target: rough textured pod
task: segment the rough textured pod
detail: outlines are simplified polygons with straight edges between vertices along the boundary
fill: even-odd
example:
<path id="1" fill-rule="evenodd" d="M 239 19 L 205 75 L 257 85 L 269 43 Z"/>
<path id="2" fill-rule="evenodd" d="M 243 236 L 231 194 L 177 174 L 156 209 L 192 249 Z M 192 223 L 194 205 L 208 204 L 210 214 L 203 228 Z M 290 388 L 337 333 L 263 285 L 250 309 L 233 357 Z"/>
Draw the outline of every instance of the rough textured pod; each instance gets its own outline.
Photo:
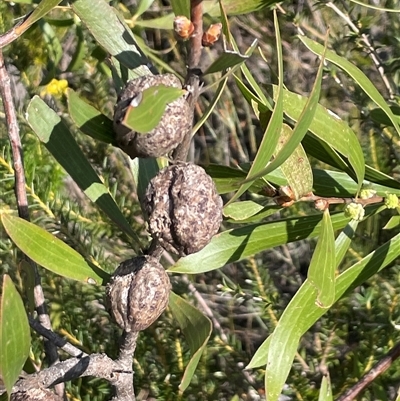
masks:
<path id="1" fill-rule="evenodd" d="M 168 275 L 158 260 L 150 256 L 141 256 L 123 262 L 116 270 L 111 279 L 106 290 L 106 303 L 111 315 L 119 326 L 126 331 L 141 331 L 145 329 L 155 322 L 168 305 L 169 295 L 171 287 L 170 281 Z"/>
<path id="2" fill-rule="evenodd" d="M 143 91 L 153 86 L 160 85 L 182 88 L 180 80 L 174 74 L 164 74 L 162 75 L 151 75 L 145 76 L 129 81 L 118 97 L 117 103 L 115 107 L 113 128 L 116 136 L 116 140 L 119 147 L 132 158 L 139 157 L 159 157 L 167 154 L 178 146 L 186 134 L 190 132 L 192 125 L 192 114 L 188 103 L 184 97 L 181 97 L 167 105 L 163 115 L 157 126 L 146 134 L 141 134 L 136 132 L 121 124 L 126 111 L 132 100 L 139 99 Z"/>
<path id="3" fill-rule="evenodd" d="M 158 240 L 159 244 L 165 249 L 183 256 L 197 252 L 209 243 L 213 236 L 218 232 L 222 219 L 222 212 L 223 202 L 216 190 L 215 184 L 202 168 L 191 163 L 180 163 L 161 170 L 150 182 L 144 198 L 144 207 L 148 215 L 149 231 L 153 238 Z"/>

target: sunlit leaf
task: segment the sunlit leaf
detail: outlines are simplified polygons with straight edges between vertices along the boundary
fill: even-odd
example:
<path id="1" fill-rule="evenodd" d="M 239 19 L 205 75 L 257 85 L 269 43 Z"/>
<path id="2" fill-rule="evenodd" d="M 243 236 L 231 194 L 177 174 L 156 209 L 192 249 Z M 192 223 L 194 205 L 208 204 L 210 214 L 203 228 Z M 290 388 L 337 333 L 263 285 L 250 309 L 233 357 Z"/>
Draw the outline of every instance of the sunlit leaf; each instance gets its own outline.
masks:
<path id="1" fill-rule="evenodd" d="M 110 143 L 114 144 L 113 123 L 110 119 L 95 108 L 79 97 L 77 93 L 71 89 L 68 89 L 67 93 L 68 101 L 68 108 L 70 116 L 79 129 L 84 133 L 95 139 L 100 140 L 106 143 Z"/>
<path id="2" fill-rule="evenodd" d="M 155 0 L 140 0 L 138 3 L 137 8 L 135 14 L 135 18 L 139 17 L 140 16 L 150 8 L 154 1 Z"/>
<path id="3" fill-rule="evenodd" d="M 321 386 L 320 388 L 318 401 L 333 401 L 333 396 L 332 391 L 330 377 L 328 373 L 327 375 L 323 375 L 322 380 Z"/>
<path id="4" fill-rule="evenodd" d="M 400 136 L 400 126 L 398 120 L 391 110 L 383 97 L 377 88 L 361 70 L 347 59 L 336 54 L 335 52 L 328 50 L 325 56 L 327 60 L 333 63 L 343 70 L 357 83 L 376 105 L 378 105 L 387 115 L 392 122 L 394 127 Z M 324 47 L 318 43 L 304 36 L 299 36 L 300 40 L 315 54 L 322 55 L 324 51 Z"/>
<path id="5" fill-rule="evenodd" d="M 158 125 L 165 111 L 167 105 L 180 97 L 184 94 L 184 90 L 179 88 L 171 87 L 163 85 L 157 85 L 146 89 L 138 95 L 138 98 L 134 98 L 128 107 L 122 123 L 133 130 L 144 134 L 149 132 Z"/>
<path id="6" fill-rule="evenodd" d="M 24 32 L 37 21 L 43 17 L 61 2 L 61 0 L 42 0 L 39 4 L 35 9 L 23 23 L 14 29 L 19 37 Z"/>
<path id="7" fill-rule="evenodd" d="M 207 69 L 204 73 L 204 75 L 219 72 L 225 70 L 241 63 L 248 59 L 248 56 L 233 52 L 225 52 L 220 55 Z"/>
<path id="8" fill-rule="evenodd" d="M 50 233 L 36 225 L 18 217 L 7 214 L 2 214 L 1 220 L 8 235 L 20 250 L 38 264 L 55 273 L 68 278 L 90 284 L 102 284 L 103 280 L 107 280 L 109 276 L 107 273 L 96 267 L 88 264 L 80 254 Z"/>
<path id="9" fill-rule="evenodd" d="M 207 246 L 198 252 L 182 258 L 167 270 L 171 272 L 193 274 L 214 270 L 219 268 L 229 263 L 235 262 L 257 253 L 276 246 L 307 238 L 314 238 L 320 234 L 322 216 L 321 214 L 299 217 L 248 225 L 244 227 L 227 230 L 215 236 Z M 349 218 L 342 213 L 337 213 L 331 215 L 332 225 L 334 230 L 341 229 L 349 222 Z M 377 208 L 375 207 L 366 207 L 366 216 Z"/>
<path id="10" fill-rule="evenodd" d="M 22 300 L 10 277 L 4 273 L 3 278 L 0 302 L 0 375 L 3 381 L 8 394 L 11 394 L 11 390 L 20 375 L 25 362 L 29 354 L 30 345 L 31 341 L 29 324 Z"/>
<path id="11" fill-rule="evenodd" d="M 100 179 L 84 155 L 68 129 L 59 116 L 51 109 L 39 97 L 35 96 L 31 101 L 27 109 L 26 118 L 29 124 L 38 137 L 61 165 L 66 170 L 89 199 L 97 204 L 109 217 L 113 221 L 135 241 L 132 245 L 139 252 L 141 245 L 140 241 L 137 235 L 125 218 L 109 192 Z"/>
<path id="12" fill-rule="evenodd" d="M 262 344 L 253 357 L 248 368 L 252 368 L 265 365 L 268 357 L 268 370 L 281 369 L 281 388 L 277 382 L 273 392 L 270 396 L 272 401 L 277 400 L 291 366 L 300 338 L 327 310 L 319 307 L 315 304 L 316 289 L 306 280 L 286 308 L 273 334 Z M 335 302 L 348 292 L 360 285 L 387 266 L 400 255 L 400 233 L 389 241 L 343 272 L 336 280 L 336 287 Z M 357 222 L 353 221 L 348 225 L 354 228 L 346 235 L 350 238 L 343 240 L 342 234 L 336 239 L 336 255 L 338 264 L 344 255 Z M 270 351 L 274 346 L 280 357 L 274 358 L 275 352 L 270 356 Z M 278 342 L 273 346 L 271 342 Z"/>
<path id="13" fill-rule="evenodd" d="M 191 4 L 190 0 L 171 0 L 171 5 L 175 16 L 184 16 L 188 18 L 190 18 L 190 4 Z"/>
<path id="14" fill-rule="evenodd" d="M 306 154 L 300 143 L 287 159 L 280 167 L 283 174 L 287 180 L 287 184 L 292 190 L 296 200 L 312 191 L 313 183 L 313 176 L 311 167 Z M 292 130 L 287 124 L 283 124 L 281 135 L 277 145 L 276 153 L 279 153 L 293 134 Z"/>
<path id="15" fill-rule="evenodd" d="M 278 95 L 275 101 L 275 106 L 267 126 L 265 126 L 265 131 L 260 145 L 258 149 L 257 154 L 249 171 L 247 177 L 253 177 L 262 169 L 267 165 L 277 145 L 283 122 L 283 97 L 280 95 L 283 90 L 283 60 L 281 39 L 278 20 L 276 12 L 274 10 L 274 21 L 276 41 L 278 64 L 278 74 L 279 80 L 278 91 Z M 230 200 L 228 204 L 232 203 L 240 197 L 251 185 L 251 180 L 246 183 L 242 184 L 237 192 Z"/>
<path id="16" fill-rule="evenodd" d="M 189 385 L 201 356 L 206 346 L 212 330 L 211 321 L 202 313 L 182 298 L 172 292 L 171 292 L 169 300 L 169 306 L 174 317 L 177 321 L 183 333 L 185 338 L 189 345 L 191 353 L 191 357 L 179 387 L 180 391 L 184 391 Z"/>
<path id="17" fill-rule="evenodd" d="M 364 179 L 365 169 L 364 159 L 362 150 L 356 134 L 352 131 L 348 125 L 337 116 L 322 106 L 318 105 L 313 119 L 308 129 L 316 136 L 327 143 L 336 150 L 347 157 L 356 174 L 357 180 L 360 188 Z M 306 98 L 294 93 L 285 90 L 283 95 L 284 109 L 286 114 L 291 118 L 297 122 L 300 117 L 301 111 L 306 103 Z M 275 87 L 274 92 L 278 89 Z"/>
<path id="18" fill-rule="evenodd" d="M 136 44 L 132 32 L 118 16 L 116 10 L 103 0 L 75 0 L 71 3 L 71 7 L 95 38 L 98 43 L 110 54 L 113 56 L 122 64 L 133 71 L 136 76 L 146 75 L 150 73 L 147 65 L 147 61 Z"/>
<path id="19" fill-rule="evenodd" d="M 321 228 L 321 232 L 311 260 L 307 277 L 311 284 L 314 285 L 317 290 L 317 297 L 316 301 L 317 305 L 323 308 L 329 308 L 333 304 L 335 297 L 335 272 L 336 268 L 335 245 L 335 239 L 328 208 L 323 212 L 323 218 Z"/>

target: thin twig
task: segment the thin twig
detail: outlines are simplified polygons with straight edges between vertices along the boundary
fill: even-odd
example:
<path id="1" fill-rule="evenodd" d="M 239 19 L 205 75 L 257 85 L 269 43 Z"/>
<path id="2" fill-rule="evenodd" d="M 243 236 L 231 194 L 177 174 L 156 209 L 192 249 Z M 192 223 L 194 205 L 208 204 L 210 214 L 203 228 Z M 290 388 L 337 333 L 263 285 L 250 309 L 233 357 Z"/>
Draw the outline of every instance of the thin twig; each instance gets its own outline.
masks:
<path id="1" fill-rule="evenodd" d="M 400 357 L 400 343 L 399 343 L 389 351 L 380 361 L 351 388 L 342 395 L 335 401 L 350 401 L 356 398 L 359 394 L 362 391 L 370 384 L 380 375 L 390 368 L 392 364 L 396 359 Z"/>
<path id="2" fill-rule="evenodd" d="M 353 32 L 360 36 L 362 40 L 369 52 L 371 58 L 376 67 L 378 72 L 380 75 L 382 80 L 388 91 L 390 100 L 394 98 L 394 91 L 393 89 L 394 85 L 389 79 L 386 75 L 381 61 L 379 56 L 375 49 L 371 43 L 368 37 L 365 33 L 360 34 L 360 31 L 357 27 L 351 20 L 349 16 L 344 13 L 332 2 L 329 2 L 325 4 L 339 15 L 346 22 Z"/>
<path id="3" fill-rule="evenodd" d="M 188 66 L 189 70 L 199 68 L 200 59 L 201 59 L 202 46 L 203 24 L 203 15 L 202 0 L 191 0 L 190 4 L 191 6 L 191 20 L 194 26 L 194 31 L 189 41 L 189 45 Z"/>
<path id="4" fill-rule="evenodd" d="M 27 195 L 26 191 L 25 174 L 23 160 L 22 146 L 19 133 L 19 128 L 16 111 L 14 106 L 10 80 L 5 64 L 3 54 L 0 48 L 0 95 L 2 99 L 4 107 L 6 124 L 8 129 L 8 133 L 12 151 L 14 173 L 15 179 L 15 193 L 18 211 L 20 217 L 28 221 L 30 220 Z M 34 294 L 35 307 L 42 325 L 51 331 L 51 324 L 45 303 L 45 299 L 41 283 L 41 279 L 36 264 L 24 254 L 24 257 L 33 270 L 35 279 Z M 53 343 L 45 340 L 44 344 L 46 355 L 50 364 L 58 362 L 58 356 L 57 349 Z M 61 396 L 64 390 L 59 388 L 56 392 Z"/>
<path id="5" fill-rule="evenodd" d="M 187 98 L 192 115 L 192 120 L 194 117 L 194 111 L 200 92 L 200 79 L 201 71 L 199 68 L 202 50 L 203 20 L 202 0 L 191 0 L 190 4 L 191 10 L 191 21 L 194 26 L 194 31 L 188 42 L 187 76 L 186 77 L 184 87 L 189 91 L 188 100 Z M 190 130 L 179 145 L 174 151 L 172 157 L 173 161 L 186 161 L 192 137 Z"/>

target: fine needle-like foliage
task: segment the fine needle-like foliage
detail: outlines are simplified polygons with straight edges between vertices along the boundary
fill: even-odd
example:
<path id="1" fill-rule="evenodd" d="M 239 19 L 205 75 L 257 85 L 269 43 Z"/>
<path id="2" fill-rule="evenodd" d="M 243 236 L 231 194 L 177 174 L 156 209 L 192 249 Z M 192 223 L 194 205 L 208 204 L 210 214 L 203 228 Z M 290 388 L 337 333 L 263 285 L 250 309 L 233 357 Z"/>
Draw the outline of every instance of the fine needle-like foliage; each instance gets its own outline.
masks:
<path id="1" fill-rule="evenodd" d="M 42 397 L 47 399 L 124 400 L 387 400 L 400 399 L 398 364 L 400 229 L 400 142 L 398 1 L 364 2 L 352 0 L 296 3 L 259 0 L 140 0 L 136 1 L 74 0 L 66 3 L 55 0 L 1 2 L 0 7 L 0 222 L 0 380 L 0 400 Z M 182 183 L 193 168 L 205 176 L 206 183 L 197 178 L 187 187 Z M 168 184 L 159 195 L 155 178 L 170 170 Z M 162 269 L 139 279 L 138 271 L 155 267 Z M 165 305 L 155 312 L 161 297 Z M 150 137 L 150 145 L 140 143 Z"/>

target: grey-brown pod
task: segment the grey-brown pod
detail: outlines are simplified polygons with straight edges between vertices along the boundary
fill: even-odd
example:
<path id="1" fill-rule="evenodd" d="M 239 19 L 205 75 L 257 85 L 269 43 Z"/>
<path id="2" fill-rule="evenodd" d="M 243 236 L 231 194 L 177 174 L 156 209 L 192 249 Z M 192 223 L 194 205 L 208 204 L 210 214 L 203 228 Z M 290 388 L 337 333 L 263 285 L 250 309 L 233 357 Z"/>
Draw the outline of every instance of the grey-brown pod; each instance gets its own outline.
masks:
<path id="1" fill-rule="evenodd" d="M 183 88 L 180 81 L 174 74 L 165 74 L 161 75 L 148 75 L 129 81 L 121 92 L 118 98 L 114 113 L 114 121 L 113 126 L 116 137 L 116 141 L 119 147 L 132 158 L 139 157 L 159 157 L 167 154 L 178 146 L 182 141 L 185 135 L 189 133 L 192 127 L 192 113 L 188 103 L 184 96 L 168 104 L 160 121 L 156 127 L 146 134 L 142 134 L 132 130 L 121 123 L 125 115 L 126 110 L 133 99 L 140 98 L 140 94 L 145 90 L 156 85 L 164 85 L 179 88 Z"/>
<path id="2" fill-rule="evenodd" d="M 168 275 L 158 260 L 150 256 L 141 256 L 123 262 L 115 271 L 106 289 L 106 302 L 107 308 L 118 325 L 127 332 L 144 330 L 155 322 L 168 305 L 169 295 L 171 287 L 170 281 Z"/>
<path id="3" fill-rule="evenodd" d="M 204 169 L 191 163 L 180 163 L 168 167 L 160 171 L 150 182 L 146 191 L 143 203 L 144 208 L 148 216 L 149 231 L 153 238 L 165 249 L 183 256 L 197 252 L 207 245 L 219 229 L 222 221 L 222 211 L 223 203 L 210 176 L 207 175 Z"/>

